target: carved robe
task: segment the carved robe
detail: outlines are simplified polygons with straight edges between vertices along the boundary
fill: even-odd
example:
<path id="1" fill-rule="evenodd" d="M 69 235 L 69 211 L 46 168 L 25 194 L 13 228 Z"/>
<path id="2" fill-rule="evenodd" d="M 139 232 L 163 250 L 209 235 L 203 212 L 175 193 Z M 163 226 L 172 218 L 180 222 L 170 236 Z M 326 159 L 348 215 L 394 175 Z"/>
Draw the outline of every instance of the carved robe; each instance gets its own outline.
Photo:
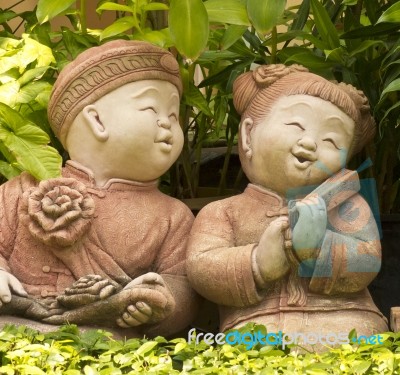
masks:
<path id="1" fill-rule="evenodd" d="M 115 281 L 123 286 L 133 279 L 148 272 L 156 272 L 163 277 L 175 300 L 175 309 L 171 316 L 155 327 L 145 327 L 145 334 L 157 327 L 155 334 L 169 334 L 179 331 L 189 324 L 195 314 L 195 296 L 186 278 L 185 261 L 187 239 L 194 216 L 184 204 L 160 192 L 157 187 L 157 181 L 146 183 L 112 179 L 103 188 L 96 187 L 91 172 L 77 163 L 69 161 L 64 169 L 62 178 L 44 181 L 40 184 L 26 173 L 0 186 L 0 267 L 17 277 L 29 295 L 38 298 L 51 298 L 60 294 L 76 280 L 89 274 L 96 274 Z M 56 209 L 51 199 L 60 200 Z M 59 213 L 60 208 L 66 207 L 65 212 Z M 114 322 L 119 316 L 109 318 Z"/>
<path id="2" fill-rule="evenodd" d="M 302 306 L 289 304 L 288 276 L 267 284 L 262 289 L 257 287 L 252 268 L 252 254 L 267 226 L 277 217 L 288 214 L 287 202 L 276 194 L 250 183 L 242 194 L 209 204 L 199 212 L 192 227 L 188 248 L 188 276 L 194 288 L 203 296 L 219 306 L 221 331 L 241 326 L 248 322 L 255 322 L 265 324 L 269 332 L 313 332 L 322 333 L 339 331 L 347 333 L 355 327 L 358 334 L 370 334 L 387 330 L 385 319 L 374 304 L 367 289 L 367 285 L 373 280 L 379 270 L 381 251 L 377 226 L 368 204 L 355 190 L 350 198 L 328 213 L 328 227 L 312 274 L 298 279 L 306 295 L 306 304 Z"/>

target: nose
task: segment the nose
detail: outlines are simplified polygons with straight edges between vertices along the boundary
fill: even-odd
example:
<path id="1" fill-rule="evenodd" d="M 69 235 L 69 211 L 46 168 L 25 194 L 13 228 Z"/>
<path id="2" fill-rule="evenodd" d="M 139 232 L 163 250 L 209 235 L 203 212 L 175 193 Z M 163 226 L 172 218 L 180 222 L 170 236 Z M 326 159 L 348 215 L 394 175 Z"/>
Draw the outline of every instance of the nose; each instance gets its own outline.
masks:
<path id="1" fill-rule="evenodd" d="M 162 117 L 160 117 L 157 121 L 157 125 L 166 129 L 170 129 L 171 127 L 171 123 L 168 117 L 164 116 Z"/>
<path id="2" fill-rule="evenodd" d="M 313 138 L 309 136 L 305 136 L 298 140 L 297 144 L 305 149 L 309 151 L 316 151 L 317 149 L 317 145 Z"/>

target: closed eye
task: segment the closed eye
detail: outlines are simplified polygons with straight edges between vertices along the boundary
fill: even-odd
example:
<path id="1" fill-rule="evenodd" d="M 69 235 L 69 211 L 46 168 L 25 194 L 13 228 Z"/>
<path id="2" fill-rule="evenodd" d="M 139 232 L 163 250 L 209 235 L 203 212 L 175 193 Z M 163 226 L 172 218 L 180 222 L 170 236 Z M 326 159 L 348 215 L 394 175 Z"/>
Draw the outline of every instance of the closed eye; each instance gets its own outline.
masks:
<path id="1" fill-rule="evenodd" d="M 176 122 L 178 119 L 178 117 L 176 113 L 171 113 L 169 116 L 169 117 L 174 119 Z"/>
<path id="2" fill-rule="evenodd" d="M 323 139 L 323 141 L 331 143 L 336 149 L 340 150 L 340 149 L 337 145 L 334 140 L 330 138 L 325 138 L 327 139 Z"/>
<path id="3" fill-rule="evenodd" d="M 300 123 L 296 122 L 291 122 L 289 123 L 285 123 L 285 125 L 290 126 L 295 126 L 301 129 L 302 130 L 304 130 L 304 128 Z"/>
<path id="4" fill-rule="evenodd" d="M 150 107 L 146 107 L 139 110 L 141 111 L 145 111 L 150 110 L 154 112 L 155 113 L 157 113 L 155 108 L 151 106 L 148 106 Z"/>

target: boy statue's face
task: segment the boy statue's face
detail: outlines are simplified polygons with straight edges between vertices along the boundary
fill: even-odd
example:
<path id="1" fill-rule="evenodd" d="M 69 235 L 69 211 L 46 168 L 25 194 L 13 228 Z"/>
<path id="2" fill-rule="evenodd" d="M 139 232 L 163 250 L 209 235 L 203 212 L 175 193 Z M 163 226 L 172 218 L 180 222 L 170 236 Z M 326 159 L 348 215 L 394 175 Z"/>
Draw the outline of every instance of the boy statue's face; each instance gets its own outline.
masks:
<path id="1" fill-rule="evenodd" d="M 311 185 L 318 185 L 345 166 L 349 156 L 349 150 L 353 140 L 355 125 L 354 121 L 340 109 L 333 104 L 320 98 L 307 95 L 294 95 L 280 98 L 273 106 L 271 111 L 265 119 L 255 126 L 249 121 L 244 120 L 242 125 L 248 128 L 242 130 L 242 140 L 251 147 L 252 155 L 247 172 L 252 182 L 273 190 L 282 195 L 286 194 L 289 189 Z"/>
<path id="2" fill-rule="evenodd" d="M 139 181 L 148 181 L 156 179 L 168 170 L 178 157 L 183 147 L 183 134 L 179 122 L 179 108 L 180 100 L 177 88 L 168 81 L 158 80 L 144 80 L 128 83 L 114 90 L 95 102 L 92 107 L 108 135 L 103 147 L 107 148 L 107 157 L 114 170 L 108 173 L 116 177 L 123 177 L 127 179 Z"/>

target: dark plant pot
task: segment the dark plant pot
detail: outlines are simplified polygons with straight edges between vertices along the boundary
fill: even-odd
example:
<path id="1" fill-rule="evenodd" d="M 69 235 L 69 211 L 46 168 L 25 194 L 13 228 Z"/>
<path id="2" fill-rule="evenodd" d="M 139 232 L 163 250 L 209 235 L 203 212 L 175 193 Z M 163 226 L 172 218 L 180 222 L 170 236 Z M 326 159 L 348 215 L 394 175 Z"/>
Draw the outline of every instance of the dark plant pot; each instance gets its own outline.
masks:
<path id="1" fill-rule="evenodd" d="M 400 306 L 400 221 L 400 214 L 381 215 L 382 235 L 381 243 L 382 245 L 382 267 L 376 279 L 370 284 L 369 289 L 374 300 L 377 306 L 387 318 L 389 321 L 391 307 Z"/>

